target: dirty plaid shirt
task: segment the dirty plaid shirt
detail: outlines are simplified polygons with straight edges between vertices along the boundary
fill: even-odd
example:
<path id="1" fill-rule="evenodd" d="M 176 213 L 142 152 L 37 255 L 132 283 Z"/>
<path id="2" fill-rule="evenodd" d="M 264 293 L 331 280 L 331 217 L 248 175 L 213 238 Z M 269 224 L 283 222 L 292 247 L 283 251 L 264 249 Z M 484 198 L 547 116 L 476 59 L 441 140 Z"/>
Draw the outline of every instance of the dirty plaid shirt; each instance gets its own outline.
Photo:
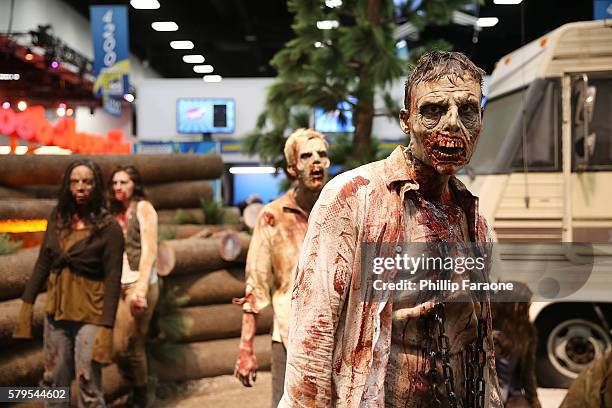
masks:
<path id="1" fill-rule="evenodd" d="M 297 205 L 295 198 L 295 190 L 292 189 L 282 196 L 265 206 L 259 215 L 253 233 L 246 263 L 246 295 L 243 299 L 243 311 L 251 313 L 258 313 L 272 302 L 274 313 L 274 319 L 272 339 L 287 345 L 288 327 L 291 304 L 291 291 L 293 287 L 293 279 L 300 253 L 300 249 L 307 229 L 308 214 Z"/>
<path id="2" fill-rule="evenodd" d="M 387 159 L 366 165 L 338 176 L 327 184 L 311 213 L 308 228 L 296 274 L 293 291 L 285 385 L 285 393 L 279 407 L 385 407 L 384 385 L 391 341 L 392 315 L 392 302 L 377 299 L 365 301 L 362 294 L 361 243 L 389 243 L 402 242 L 404 238 L 404 199 L 407 191 L 418 188 L 417 184 L 408 177 L 408 158 L 403 147 L 397 147 Z M 458 203 L 466 213 L 470 237 L 476 242 L 490 242 L 486 220 L 478 214 L 477 201 L 454 176 L 451 180 Z M 485 342 L 488 357 L 485 369 L 486 396 L 487 406 L 500 406 L 493 351 L 490 306 L 487 301 L 483 309 L 489 328 L 489 335 Z"/>

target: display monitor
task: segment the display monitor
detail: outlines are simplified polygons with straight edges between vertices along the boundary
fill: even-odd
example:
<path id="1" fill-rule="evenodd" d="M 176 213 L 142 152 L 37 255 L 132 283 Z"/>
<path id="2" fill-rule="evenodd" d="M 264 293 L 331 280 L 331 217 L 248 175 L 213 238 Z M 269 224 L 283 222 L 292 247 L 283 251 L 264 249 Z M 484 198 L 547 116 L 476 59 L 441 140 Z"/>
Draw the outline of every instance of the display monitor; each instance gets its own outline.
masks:
<path id="1" fill-rule="evenodd" d="M 314 108 L 314 124 L 315 130 L 324 133 L 347 133 L 354 132 L 355 128 L 353 124 L 352 111 L 352 107 L 350 103 L 345 101 L 339 103 L 336 110 L 327 112 L 322 108 Z M 340 114 L 343 113 L 345 121 L 344 122 L 340 120 Z M 349 98 L 352 103 L 356 102 L 356 98 Z"/>
<path id="2" fill-rule="evenodd" d="M 182 98 L 177 100 L 177 129 L 178 133 L 233 133 L 235 130 L 235 103 L 233 99 L 221 99 L 203 98 L 199 99 L 187 98 Z"/>

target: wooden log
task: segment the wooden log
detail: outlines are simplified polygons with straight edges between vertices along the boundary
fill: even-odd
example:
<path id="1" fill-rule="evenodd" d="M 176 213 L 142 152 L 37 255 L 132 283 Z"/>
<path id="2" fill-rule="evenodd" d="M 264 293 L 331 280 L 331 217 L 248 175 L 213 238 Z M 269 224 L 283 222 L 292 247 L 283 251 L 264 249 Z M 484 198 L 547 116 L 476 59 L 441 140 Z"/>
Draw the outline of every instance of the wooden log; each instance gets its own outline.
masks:
<path id="1" fill-rule="evenodd" d="M 236 269 L 231 270 L 225 269 L 200 274 L 190 275 L 172 275 L 165 278 L 163 283 L 171 290 L 176 290 L 178 296 L 186 296 L 187 300 L 184 306 L 195 306 L 227 303 L 231 303 L 232 299 L 236 297 L 243 297 L 245 292 L 244 270 Z"/>
<path id="2" fill-rule="evenodd" d="M 40 344 L 32 344 L 32 342 L 27 342 L 27 344 L 20 345 L 9 349 L 4 349 L 0 355 L 0 386 L 35 386 L 41 378 L 43 373 L 43 350 Z"/>
<path id="3" fill-rule="evenodd" d="M 79 159 L 89 159 L 99 164 L 103 172 L 104 180 L 108 180 L 113 169 L 119 165 L 131 164 L 137 167 L 145 183 L 152 183 L 169 182 L 179 180 L 203 180 L 219 178 L 223 172 L 223 162 L 219 155 L 211 154 L 201 155 L 179 154 L 137 154 L 135 155 L 74 155 L 64 156 L 30 155 L 10 155 L 2 157 L 0 161 L 0 184 L 11 186 L 40 185 L 59 185 L 65 171 L 70 163 Z"/>
<path id="4" fill-rule="evenodd" d="M 156 209 L 192 208 L 199 207 L 202 199 L 208 200 L 212 198 L 213 193 L 210 181 L 202 180 L 194 181 L 180 181 L 169 183 L 164 183 L 148 185 L 144 188 L 148 198 Z"/>
<path id="5" fill-rule="evenodd" d="M 183 381 L 229 374 L 233 373 L 239 346 L 239 337 L 230 339 L 216 340 L 195 343 L 191 343 L 180 346 L 180 357 L 175 361 L 161 363 L 153 360 L 153 366 L 161 381 Z M 254 351 L 257 358 L 260 370 L 266 370 L 270 368 L 271 335 L 257 335 L 254 342 Z"/>
<path id="6" fill-rule="evenodd" d="M 186 343 L 227 338 L 240 337 L 241 332 L 243 312 L 242 307 L 231 304 L 222 304 L 220 305 L 211 305 L 182 308 L 174 317 L 179 318 L 186 323 L 179 329 L 179 342 Z M 267 307 L 258 315 L 257 324 L 257 334 L 265 334 L 270 333 L 273 321 L 273 312 L 271 307 Z"/>
<path id="7" fill-rule="evenodd" d="M 32 273 L 40 248 L 31 248 L 19 251 L 15 254 L 0 256 L 0 300 L 14 299 L 20 297 L 24 290 L 25 286 Z"/>
<path id="8" fill-rule="evenodd" d="M 221 255 L 222 236 L 213 237 L 205 239 L 197 239 L 169 240 L 161 242 L 158 246 L 157 269 L 160 276 L 166 276 L 170 274 L 190 274 L 219 269 L 230 266 L 236 263 L 245 263 L 248 249 L 248 243 L 250 243 L 250 235 L 243 233 L 237 233 L 238 241 L 241 245 L 239 254 L 233 263 L 224 260 Z"/>
<path id="9" fill-rule="evenodd" d="M 8 199 L 6 200 L 0 200 L 0 219 L 47 219 L 50 215 L 53 209 L 57 205 L 57 200 L 47 199 Z"/>
<path id="10" fill-rule="evenodd" d="M 226 225 L 211 225 L 189 224 L 174 225 L 170 224 L 160 224 L 158 228 L 160 236 L 170 236 L 170 239 L 179 239 L 196 238 L 200 239 L 209 237 L 213 234 L 222 231 L 238 231 L 239 226 L 234 224 Z"/>
<path id="11" fill-rule="evenodd" d="M 12 333 L 18 321 L 19 313 L 22 302 L 19 298 L 7 301 L 0 302 L 0 344 L 2 348 L 8 348 L 16 344 L 24 343 L 22 339 L 12 339 Z M 33 335 L 34 339 L 42 339 L 43 327 L 43 320 L 45 316 L 46 298 L 46 294 L 43 293 L 38 296 L 35 304 L 32 323 Z"/>
<path id="12" fill-rule="evenodd" d="M 201 208 L 178 208 L 176 209 L 162 209 L 157 211 L 158 217 L 158 223 L 163 224 L 171 224 L 175 225 L 186 224 L 205 224 L 205 219 L 204 214 Z"/>
<path id="13" fill-rule="evenodd" d="M 241 226 L 237 224 L 222 224 L 220 225 L 207 225 L 203 226 L 204 228 L 197 233 L 185 238 L 202 239 L 209 238 L 216 234 L 220 232 L 224 232 L 239 231 Z M 177 235 L 177 239 L 181 238 Z"/>

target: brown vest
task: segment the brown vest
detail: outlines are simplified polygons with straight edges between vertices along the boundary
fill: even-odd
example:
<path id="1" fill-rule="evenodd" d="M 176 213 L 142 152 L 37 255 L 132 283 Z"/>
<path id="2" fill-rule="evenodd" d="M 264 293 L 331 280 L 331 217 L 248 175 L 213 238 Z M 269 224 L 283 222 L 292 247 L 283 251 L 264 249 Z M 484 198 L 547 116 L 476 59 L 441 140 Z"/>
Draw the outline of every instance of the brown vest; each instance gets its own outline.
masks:
<path id="1" fill-rule="evenodd" d="M 125 249 L 127 256 L 129 265 L 131 270 L 136 271 L 138 270 L 141 256 L 141 239 L 140 226 L 137 214 L 137 208 L 138 202 L 136 202 L 132 205 L 134 206 L 127 221 L 127 234 L 125 240 Z"/>

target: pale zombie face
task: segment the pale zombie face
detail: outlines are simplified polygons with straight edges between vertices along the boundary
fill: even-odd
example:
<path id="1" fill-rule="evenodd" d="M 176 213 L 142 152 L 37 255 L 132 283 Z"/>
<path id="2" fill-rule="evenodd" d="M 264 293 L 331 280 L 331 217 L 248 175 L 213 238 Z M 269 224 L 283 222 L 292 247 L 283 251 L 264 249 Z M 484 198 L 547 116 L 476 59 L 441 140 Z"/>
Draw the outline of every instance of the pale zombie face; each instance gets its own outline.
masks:
<path id="1" fill-rule="evenodd" d="M 75 201 L 79 205 L 83 205 L 89 202 L 95 186 L 95 180 L 93 171 L 89 167 L 82 165 L 73 168 L 70 174 L 70 191 Z"/>
<path id="2" fill-rule="evenodd" d="M 113 175 L 112 181 L 113 193 L 116 200 L 120 202 L 123 202 L 132 198 L 134 189 L 134 183 L 131 179 L 128 173 L 124 171 L 119 171 Z"/>
<path id="3" fill-rule="evenodd" d="M 446 76 L 436 81 L 418 83 L 412 90 L 410 114 L 406 109 L 402 109 L 400 116 L 400 122 L 403 130 L 411 135 L 411 152 L 415 157 L 436 170 L 439 174 L 453 174 L 469 162 L 475 149 L 482 125 L 482 118 L 480 105 L 481 95 L 480 84 L 467 74 L 462 78 L 455 76 Z"/>
<path id="4" fill-rule="evenodd" d="M 299 146 L 296 165 L 290 167 L 290 173 L 298 178 L 298 182 L 309 190 L 320 191 L 323 187 L 327 180 L 330 163 L 328 156 L 327 149 L 324 141 L 318 138 L 312 138 L 299 144 Z"/>

